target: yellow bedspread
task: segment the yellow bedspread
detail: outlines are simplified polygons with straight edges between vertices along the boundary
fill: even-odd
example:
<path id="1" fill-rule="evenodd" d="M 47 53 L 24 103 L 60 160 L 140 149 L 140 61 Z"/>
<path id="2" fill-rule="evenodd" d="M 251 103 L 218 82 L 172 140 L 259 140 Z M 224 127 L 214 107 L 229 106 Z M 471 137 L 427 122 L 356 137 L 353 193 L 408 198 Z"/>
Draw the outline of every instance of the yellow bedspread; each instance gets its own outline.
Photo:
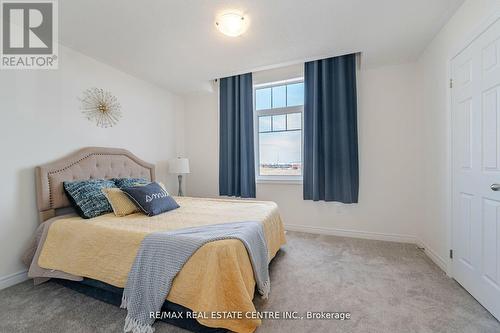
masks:
<path id="1" fill-rule="evenodd" d="M 212 224 L 254 220 L 262 222 L 268 246 L 270 261 L 285 242 L 284 228 L 276 204 L 272 202 L 175 197 L 181 208 L 153 217 L 147 217 L 141 214 L 135 214 L 124 217 L 116 217 L 111 213 L 87 221 L 79 217 L 69 217 L 56 221 L 51 225 L 38 262 L 39 266 L 102 281 L 115 286 L 123 288 L 141 242 L 148 233 Z M 175 279 L 167 299 L 197 312 L 228 311 L 256 311 L 253 302 L 255 283 L 252 266 L 245 247 L 239 240 L 230 239 L 208 243 L 199 249 L 188 261 Z M 211 327 L 222 327 L 237 332 L 252 332 L 261 323 L 260 319 L 232 319 L 196 318 L 201 324 Z"/>

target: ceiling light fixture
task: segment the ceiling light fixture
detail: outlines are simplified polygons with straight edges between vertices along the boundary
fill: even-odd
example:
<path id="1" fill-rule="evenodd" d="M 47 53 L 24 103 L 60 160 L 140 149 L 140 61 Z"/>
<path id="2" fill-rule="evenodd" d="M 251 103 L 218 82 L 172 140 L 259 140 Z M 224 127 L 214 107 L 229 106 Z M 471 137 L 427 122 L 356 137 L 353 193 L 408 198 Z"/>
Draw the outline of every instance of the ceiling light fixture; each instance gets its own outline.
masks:
<path id="1" fill-rule="evenodd" d="M 233 12 L 230 12 L 219 15 L 215 23 L 216 26 L 219 31 L 227 36 L 236 37 L 242 34 L 246 31 L 247 27 L 247 19 L 243 16 L 239 14 Z"/>

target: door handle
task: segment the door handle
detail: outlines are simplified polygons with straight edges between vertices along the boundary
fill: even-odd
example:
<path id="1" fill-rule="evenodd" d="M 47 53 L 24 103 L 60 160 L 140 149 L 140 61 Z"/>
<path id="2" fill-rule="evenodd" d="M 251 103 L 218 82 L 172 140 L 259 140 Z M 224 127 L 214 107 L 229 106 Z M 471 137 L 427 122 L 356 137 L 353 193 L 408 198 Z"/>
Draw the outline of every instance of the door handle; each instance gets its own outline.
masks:
<path id="1" fill-rule="evenodd" d="M 500 189 L 500 184 L 495 183 L 490 186 L 490 187 L 492 191 L 499 191 Z"/>

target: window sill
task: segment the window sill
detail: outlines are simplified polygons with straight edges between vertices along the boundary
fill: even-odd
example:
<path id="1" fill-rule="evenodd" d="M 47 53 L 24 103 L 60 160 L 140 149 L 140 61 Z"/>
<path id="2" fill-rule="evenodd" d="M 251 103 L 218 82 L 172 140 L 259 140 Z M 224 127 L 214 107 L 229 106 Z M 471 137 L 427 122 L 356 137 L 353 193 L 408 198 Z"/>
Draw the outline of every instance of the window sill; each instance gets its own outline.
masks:
<path id="1" fill-rule="evenodd" d="M 277 178 L 279 177 L 273 178 L 261 178 L 257 177 L 256 179 L 256 183 L 259 184 L 272 184 L 293 185 L 302 185 L 303 181 L 302 178 Z"/>

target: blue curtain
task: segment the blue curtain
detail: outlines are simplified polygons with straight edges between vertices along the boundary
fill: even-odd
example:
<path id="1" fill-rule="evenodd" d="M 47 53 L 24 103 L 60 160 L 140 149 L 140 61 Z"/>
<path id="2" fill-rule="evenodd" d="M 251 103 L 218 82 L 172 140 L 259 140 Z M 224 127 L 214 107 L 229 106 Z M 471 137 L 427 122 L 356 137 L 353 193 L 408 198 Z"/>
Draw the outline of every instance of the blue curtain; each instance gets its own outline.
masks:
<path id="1" fill-rule="evenodd" d="M 255 198 L 256 189 L 255 180 L 254 147 L 253 116 L 253 99 L 252 74 L 250 73 L 220 79 L 220 122 L 219 177 L 219 195 Z"/>
<path id="2" fill-rule="evenodd" d="M 304 116 L 304 156 L 303 199 L 308 200 L 314 200 L 335 201 L 345 203 L 358 203 L 359 173 L 358 164 L 357 111 L 356 76 L 356 54 L 342 56 L 315 61 L 305 63 L 304 83 L 305 87 Z"/>

